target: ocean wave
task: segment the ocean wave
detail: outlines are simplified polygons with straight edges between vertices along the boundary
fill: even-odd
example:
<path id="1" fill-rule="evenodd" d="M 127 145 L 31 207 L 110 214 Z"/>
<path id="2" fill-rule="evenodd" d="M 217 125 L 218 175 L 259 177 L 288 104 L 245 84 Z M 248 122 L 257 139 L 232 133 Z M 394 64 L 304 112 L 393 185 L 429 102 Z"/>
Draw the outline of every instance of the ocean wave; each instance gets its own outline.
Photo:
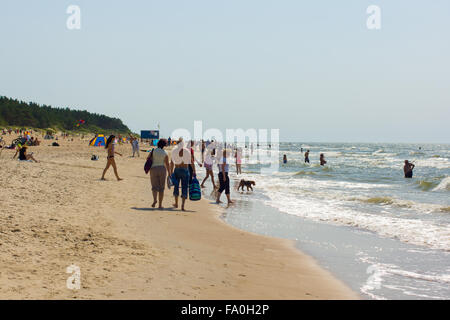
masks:
<path id="1" fill-rule="evenodd" d="M 432 191 L 442 191 L 447 190 L 445 191 L 450 191 L 450 177 L 447 177 L 443 179 Z"/>
<path id="2" fill-rule="evenodd" d="M 408 154 L 412 155 L 425 155 L 425 153 L 417 151 L 413 151 Z"/>
<path id="3" fill-rule="evenodd" d="M 437 182 L 422 180 L 419 180 L 415 181 L 415 183 L 420 189 L 424 191 L 428 191 L 436 187 L 438 184 Z"/>
<path id="4" fill-rule="evenodd" d="M 406 278 L 415 282 L 413 284 L 419 283 L 424 281 L 439 284 L 446 285 L 450 284 L 450 274 L 426 273 L 416 270 L 412 271 L 403 269 L 398 266 L 393 264 L 381 263 L 370 257 L 364 255 L 358 259 L 362 262 L 370 265 L 367 270 L 368 274 L 372 274 L 367 280 L 365 284 L 360 287 L 361 292 L 375 299 L 385 299 L 384 297 L 376 295 L 374 291 L 383 287 L 388 289 L 400 291 L 404 294 L 417 297 L 429 299 L 441 299 L 446 297 L 444 297 L 426 294 L 416 290 L 411 290 L 412 286 L 396 285 L 392 285 L 393 281 L 388 279 L 400 277 L 401 278 Z"/>
<path id="5" fill-rule="evenodd" d="M 373 214 L 365 211 L 364 209 L 350 208 L 343 207 L 339 200 L 328 200 L 324 202 L 317 199 L 313 196 L 286 193 L 284 189 L 273 188 L 264 194 L 270 198 L 263 202 L 278 209 L 283 212 L 319 222 L 325 222 L 359 228 L 374 232 L 383 237 L 394 238 L 404 242 L 441 250 L 450 251 L 450 226 L 447 225 L 435 224 L 431 221 L 419 219 L 411 219 L 400 216 L 396 217 L 388 215 Z M 430 207 L 426 204 L 417 204 L 418 208 L 422 212 L 431 212 L 437 209 L 434 205 Z M 403 202 L 389 199 L 371 200 L 372 201 L 382 201 L 396 205 L 409 205 L 407 201 Z"/>
<path id="6" fill-rule="evenodd" d="M 312 171 L 305 171 L 301 170 L 303 171 L 299 171 L 294 174 L 294 176 L 307 175 L 317 175 L 317 173 Z"/>

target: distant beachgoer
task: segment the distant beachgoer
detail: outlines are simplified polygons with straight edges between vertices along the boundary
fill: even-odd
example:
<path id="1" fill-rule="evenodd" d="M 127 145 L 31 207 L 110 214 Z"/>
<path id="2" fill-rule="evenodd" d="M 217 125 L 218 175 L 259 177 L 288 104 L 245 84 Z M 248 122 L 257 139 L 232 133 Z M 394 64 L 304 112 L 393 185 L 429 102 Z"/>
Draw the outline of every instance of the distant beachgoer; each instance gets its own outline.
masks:
<path id="1" fill-rule="evenodd" d="M 320 155 L 320 165 L 323 166 L 327 163 L 327 162 L 324 157 L 324 155 L 322 152 Z"/>
<path id="2" fill-rule="evenodd" d="M 305 163 L 310 163 L 309 156 L 309 152 L 311 151 L 307 150 L 305 153 Z"/>
<path id="3" fill-rule="evenodd" d="M 170 136 L 168 139 L 168 146 L 170 147 L 172 143 L 172 140 Z"/>
<path id="4" fill-rule="evenodd" d="M 133 154 L 132 157 L 135 157 L 135 153 L 137 153 L 137 156 L 140 157 L 139 150 L 139 142 L 137 138 L 132 138 L 132 142 L 131 140 Z"/>
<path id="5" fill-rule="evenodd" d="M 206 144 L 204 140 L 202 140 L 201 143 L 201 147 L 202 163 L 204 163 L 204 154 L 206 150 Z"/>
<path id="6" fill-rule="evenodd" d="M 27 147 L 25 146 L 22 147 L 17 149 L 17 150 L 14 156 L 13 157 L 14 160 L 18 153 L 19 155 L 18 159 L 21 161 L 27 161 L 31 160 L 37 163 L 38 161 L 33 157 L 33 153 L 29 154 L 27 154 Z"/>
<path id="7" fill-rule="evenodd" d="M 171 176 L 170 175 L 170 168 L 169 163 L 168 156 L 167 152 L 163 150 L 166 145 L 166 141 L 162 139 L 158 141 L 157 146 L 151 153 L 148 157 L 152 156 L 152 165 L 150 171 L 150 177 L 151 181 L 153 198 L 154 201 L 151 207 L 155 207 L 158 199 L 159 199 L 159 208 L 162 209 L 162 203 L 163 199 L 166 180 L 167 175 Z"/>
<path id="8" fill-rule="evenodd" d="M 206 154 L 205 160 L 203 164 L 205 168 L 206 172 L 206 175 L 201 184 L 201 187 L 204 188 L 204 185 L 207 179 L 210 177 L 213 185 L 213 189 L 216 189 L 216 187 L 214 179 L 213 166 L 215 159 L 213 154 L 208 152 Z"/>
<path id="9" fill-rule="evenodd" d="M 195 161 L 201 167 L 202 167 L 202 163 L 201 163 L 195 158 L 194 151 L 195 144 L 193 140 L 191 140 L 190 145 L 190 151 L 192 160 L 190 165 L 189 166 L 189 172 L 190 176 L 189 177 L 189 186 L 192 182 L 192 180 L 195 175 L 194 173 L 195 171 Z"/>
<path id="10" fill-rule="evenodd" d="M 404 172 L 405 178 L 412 178 L 413 176 L 413 170 L 415 167 L 415 165 L 411 163 L 407 160 L 405 160 L 404 168 Z"/>
<path id="11" fill-rule="evenodd" d="M 236 173 L 237 175 L 242 174 L 241 170 L 242 160 L 241 161 L 242 154 L 242 150 L 241 152 L 240 148 L 237 148 L 235 153 L 236 169 Z"/>
<path id="12" fill-rule="evenodd" d="M 181 181 L 182 197 L 181 211 L 185 211 L 185 201 L 188 197 L 189 175 L 189 165 L 193 162 L 192 155 L 189 149 L 184 147 L 184 143 L 182 137 L 178 141 L 176 146 L 172 152 L 171 159 L 171 171 L 175 180 L 174 183 L 174 189 L 173 193 L 175 201 L 173 207 L 178 208 L 179 186 Z M 193 174 L 195 174 L 195 166 L 193 166 Z"/>
<path id="13" fill-rule="evenodd" d="M 123 155 L 115 151 L 115 146 L 114 142 L 115 136 L 111 135 L 107 140 L 105 147 L 106 150 L 107 148 L 107 163 L 102 175 L 101 180 L 106 180 L 105 175 L 110 166 L 112 166 L 114 171 L 114 173 L 118 181 L 123 180 L 118 175 L 116 163 L 114 158 L 115 154 L 117 154 L 121 156 Z"/>
<path id="14" fill-rule="evenodd" d="M 223 150 L 223 156 L 221 160 L 218 164 L 219 169 L 219 173 L 218 175 L 219 179 L 219 183 L 220 185 L 218 190 L 217 195 L 216 203 L 221 203 L 220 198 L 221 195 L 224 190 L 227 197 L 228 203 L 228 204 L 232 204 L 233 202 L 230 197 L 230 180 L 228 175 L 229 171 L 229 165 L 227 162 L 227 154 L 228 156 L 227 149 Z"/>
<path id="15" fill-rule="evenodd" d="M 303 148 L 302 147 L 300 151 L 301 151 L 302 154 L 303 152 Z"/>
<path id="16" fill-rule="evenodd" d="M 283 163 L 286 164 L 287 164 L 287 156 L 285 153 L 283 156 Z"/>

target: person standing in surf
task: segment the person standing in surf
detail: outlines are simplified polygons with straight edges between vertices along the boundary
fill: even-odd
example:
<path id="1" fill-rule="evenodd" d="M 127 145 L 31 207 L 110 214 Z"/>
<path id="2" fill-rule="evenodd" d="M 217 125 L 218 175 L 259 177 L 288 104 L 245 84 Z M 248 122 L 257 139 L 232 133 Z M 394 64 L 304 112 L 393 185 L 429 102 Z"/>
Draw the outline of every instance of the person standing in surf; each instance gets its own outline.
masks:
<path id="1" fill-rule="evenodd" d="M 320 155 L 320 165 L 323 166 L 328 162 L 324 159 L 324 155 L 322 152 Z"/>
<path id="2" fill-rule="evenodd" d="M 308 149 L 305 153 L 305 163 L 310 163 L 309 156 L 310 149 L 309 151 Z"/>
<path id="3" fill-rule="evenodd" d="M 411 163 L 407 160 L 405 160 L 404 168 L 404 174 L 405 178 L 412 178 L 413 176 L 413 170 L 415 167 L 415 165 Z"/>
<path id="4" fill-rule="evenodd" d="M 105 175 L 110 166 L 112 166 L 114 171 L 114 173 L 118 181 L 124 180 L 123 179 L 119 177 L 116 164 L 114 157 L 115 153 L 121 156 L 123 155 L 115 151 L 115 142 L 114 144 L 115 136 L 111 135 L 107 140 L 105 147 L 106 150 L 107 148 L 107 163 L 102 175 L 101 180 L 106 180 Z"/>

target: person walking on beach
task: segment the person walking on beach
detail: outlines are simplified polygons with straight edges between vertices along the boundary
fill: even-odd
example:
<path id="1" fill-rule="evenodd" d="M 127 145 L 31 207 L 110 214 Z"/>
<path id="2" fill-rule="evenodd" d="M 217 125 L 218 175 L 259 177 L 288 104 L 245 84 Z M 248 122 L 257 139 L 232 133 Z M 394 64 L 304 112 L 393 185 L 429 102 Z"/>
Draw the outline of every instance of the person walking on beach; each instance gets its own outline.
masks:
<path id="1" fill-rule="evenodd" d="M 241 152 L 240 148 L 237 148 L 235 152 L 236 171 L 236 173 L 237 175 L 242 174 L 241 169 L 242 160 L 241 159 L 242 152 Z"/>
<path id="2" fill-rule="evenodd" d="M 412 178 L 413 176 L 413 170 L 415 167 L 415 165 L 411 163 L 407 160 L 405 160 L 404 169 L 404 174 L 405 178 Z"/>
<path id="3" fill-rule="evenodd" d="M 162 204 L 163 199 L 166 180 L 167 175 L 170 175 L 170 169 L 167 151 L 163 150 L 166 145 L 166 141 L 162 139 L 157 142 L 157 148 L 153 149 L 148 157 L 152 157 L 152 165 L 150 171 L 150 176 L 152 188 L 153 200 L 152 206 L 154 209 L 159 199 L 159 209 L 163 209 Z"/>
<path id="4" fill-rule="evenodd" d="M 217 189 L 216 188 L 215 182 L 214 179 L 213 167 L 214 161 L 214 155 L 211 151 L 211 154 L 208 147 L 208 151 L 207 149 L 205 160 L 203 164 L 205 168 L 206 172 L 206 175 L 201 184 L 201 188 L 204 188 L 204 184 L 208 178 L 209 177 L 211 177 L 211 179 L 213 186 L 213 190 Z M 213 147 L 212 144 L 211 147 Z"/>
<path id="5" fill-rule="evenodd" d="M 310 163 L 309 156 L 310 149 L 309 151 L 308 149 L 305 153 L 305 163 Z"/>
<path id="6" fill-rule="evenodd" d="M 115 160 L 114 158 L 115 154 L 117 154 L 122 157 L 122 154 L 115 151 L 115 142 L 114 144 L 115 136 L 111 135 L 107 140 L 105 147 L 106 150 L 107 148 L 107 163 L 102 175 L 101 180 L 106 180 L 105 175 L 110 166 L 112 166 L 114 171 L 114 173 L 118 181 L 124 180 L 123 179 L 119 177 Z"/>
<path id="7" fill-rule="evenodd" d="M 139 143 L 137 138 L 133 137 L 130 139 L 132 139 L 131 141 L 133 154 L 132 157 L 135 157 L 135 153 L 137 153 L 137 156 L 140 157 L 139 150 Z"/>
<path id="8" fill-rule="evenodd" d="M 190 152 L 192 159 L 192 161 L 190 165 L 189 166 L 189 175 L 190 173 L 189 180 L 189 186 L 192 182 L 192 180 L 195 175 L 194 173 L 195 171 L 195 165 L 196 161 L 197 163 L 200 167 L 202 167 L 202 163 L 199 162 L 195 157 L 194 151 L 195 143 L 192 139 L 190 142 Z"/>
<path id="9" fill-rule="evenodd" d="M 228 175 L 229 171 L 229 165 L 227 162 L 227 157 L 228 153 L 226 149 L 224 149 L 223 152 L 223 156 L 221 160 L 220 160 L 218 164 L 219 170 L 218 179 L 219 177 L 219 190 L 218 188 L 216 203 L 221 203 L 220 198 L 223 191 L 225 191 L 226 196 L 228 201 L 228 205 L 232 204 L 233 202 L 230 197 L 230 180 Z"/>
<path id="10" fill-rule="evenodd" d="M 206 144 L 204 140 L 202 138 L 201 143 L 201 152 L 202 158 L 201 162 L 204 163 L 204 154 L 206 150 Z"/>
<path id="11" fill-rule="evenodd" d="M 185 201 L 188 196 L 188 189 L 190 177 L 189 166 L 194 163 L 193 157 L 189 149 L 184 146 L 183 138 L 180 138 L 176 146 L 172 152 L 171 157 L 171 173 L 173 170 L 174 184 L 174 189 L 173 193 L 175 201 L 173 205 L 174 208 L 178 208 L 179 188 L 180 183 L 181 181 L 182 196 L 181 194 L 182 199 L 181 210 L 185 212 Z M 196 175 L 195 167 L 196 166 L 192 165 L 193 175 Z"/>
<path id="12" fill-rule="evenodd" d="M 323 166 L 327 163 L 327 162 L 324 157 L 324 155 L 322 152 L 320 155 L 320 165 Z"/>

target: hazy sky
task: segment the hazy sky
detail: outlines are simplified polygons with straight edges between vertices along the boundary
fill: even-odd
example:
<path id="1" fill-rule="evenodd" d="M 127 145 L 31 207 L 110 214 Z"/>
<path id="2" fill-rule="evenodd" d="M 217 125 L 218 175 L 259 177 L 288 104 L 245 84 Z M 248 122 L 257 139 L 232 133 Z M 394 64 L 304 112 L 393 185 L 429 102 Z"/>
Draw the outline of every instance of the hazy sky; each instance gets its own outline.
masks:
<path id="1" fill-rule="evenodd" d="M 159 120 L 163 136 L 180 127 L 192 129 L 194 120 L 203 120 L 203 128 L 279 128 L 282 141 L 450 142 L 450 1 L 376 0 L 309 0 L 151 0 L 136 1 L 86 0 L 0 0 L 0 95 L 62 107 L 78 108 L 121 118 L 132 130 L 155 129 Z M 381 30 L 367 30 L 367 7 L 373 4 L 381 7 Z M 72 4 L 81 8 L 81 30 L 67 30 L 67 7 Z"/>

